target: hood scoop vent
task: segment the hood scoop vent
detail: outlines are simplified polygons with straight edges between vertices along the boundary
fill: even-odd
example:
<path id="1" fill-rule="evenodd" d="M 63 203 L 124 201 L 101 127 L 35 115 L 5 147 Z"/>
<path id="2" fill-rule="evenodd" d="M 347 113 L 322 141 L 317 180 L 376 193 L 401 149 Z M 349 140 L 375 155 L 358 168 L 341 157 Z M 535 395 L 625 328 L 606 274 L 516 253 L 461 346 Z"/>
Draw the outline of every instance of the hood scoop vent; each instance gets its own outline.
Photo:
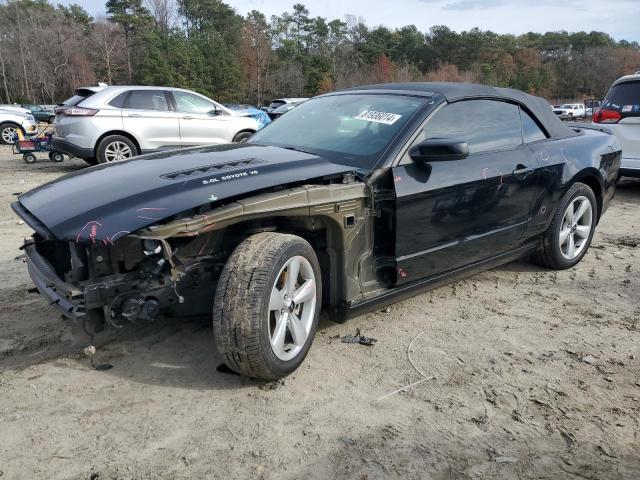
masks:
<path id="1" fill-rule="evenodd" d="M 265 160 L 254 158 L 246 158 L 248 159 L 237 160 L 229 162 L 221 163 L 184 170 L 174 172 L 161 175 L 159 177 L 170 180 L 181 180 L 195 175 L 199 175 L 215 173 L 223 171 L 240 169 L 255 165 L 266 163 Z"/>

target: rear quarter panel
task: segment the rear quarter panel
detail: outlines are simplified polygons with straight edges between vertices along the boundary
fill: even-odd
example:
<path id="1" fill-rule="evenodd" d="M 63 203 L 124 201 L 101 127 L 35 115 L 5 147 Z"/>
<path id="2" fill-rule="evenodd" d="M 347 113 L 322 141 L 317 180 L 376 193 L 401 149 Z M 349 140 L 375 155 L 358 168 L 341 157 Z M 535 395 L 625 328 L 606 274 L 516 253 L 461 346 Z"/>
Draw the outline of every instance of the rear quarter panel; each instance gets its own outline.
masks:
<path id="1" fill-rule="evenodd" d="M 606 209 L 610 201 L 614 197 L 621 157 L 620 144 L 612 133 L 595 128 L 581 127 L 581 132 L 578 136 L 562 139 L 552 139 L 534 143 L 530 145 L 540 167 L 540 178 L 541 188 L 532 208 L 532 217 L 527 236 L 533 236 L 543 233 L 551 222 L 560 200 L 571 186 L 576 182 L 581 181 L 590 185 L 595 192 L 598 202 L 599 218 Z"/>

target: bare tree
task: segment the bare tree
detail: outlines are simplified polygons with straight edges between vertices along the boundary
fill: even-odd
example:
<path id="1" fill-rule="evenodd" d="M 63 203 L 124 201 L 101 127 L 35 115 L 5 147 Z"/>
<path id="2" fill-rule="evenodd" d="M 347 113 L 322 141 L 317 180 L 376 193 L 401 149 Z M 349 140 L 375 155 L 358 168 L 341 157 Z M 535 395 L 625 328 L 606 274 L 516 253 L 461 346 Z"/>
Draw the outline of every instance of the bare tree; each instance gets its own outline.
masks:
<path id="1" fill-rule="evenodd" d="M 146 6 L 156 20 L 156 22 L 161 31 L 166 34 L 174 25 L 178 15 L 176 1 L 174 0 L 146 0 Z"/>
<path id="2" fill-rule="evenodd" d="M 107 21 L 105 17 L 97 19 L 94 24 L 90 38 L 90 50 L 94 65 L 96 74 L 108 84 L 113 84 L 114 80 L 117 76 L 124 68 L 122 54 L 124 48 L 122 28 L 118 25 Z"/>

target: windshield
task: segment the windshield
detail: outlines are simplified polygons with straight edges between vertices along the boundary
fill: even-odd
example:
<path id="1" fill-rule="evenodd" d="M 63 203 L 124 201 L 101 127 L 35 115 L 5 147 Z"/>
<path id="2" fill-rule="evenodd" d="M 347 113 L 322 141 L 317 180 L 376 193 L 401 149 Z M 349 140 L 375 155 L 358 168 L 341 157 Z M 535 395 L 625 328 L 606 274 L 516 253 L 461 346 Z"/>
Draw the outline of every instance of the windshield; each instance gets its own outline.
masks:
<path id="1" fill-rule="evenodd" d="M 426 99 L 399 95 L 357 94 L 346 94 L 321 97 L 309 100 L 292 109 L 285 115 L 251 137 L 250 143 L 292 148 L 320 155 L 337 162 L 367 169 L 373 168 L 383 153 L 410 118 L 424 103 Z"/>

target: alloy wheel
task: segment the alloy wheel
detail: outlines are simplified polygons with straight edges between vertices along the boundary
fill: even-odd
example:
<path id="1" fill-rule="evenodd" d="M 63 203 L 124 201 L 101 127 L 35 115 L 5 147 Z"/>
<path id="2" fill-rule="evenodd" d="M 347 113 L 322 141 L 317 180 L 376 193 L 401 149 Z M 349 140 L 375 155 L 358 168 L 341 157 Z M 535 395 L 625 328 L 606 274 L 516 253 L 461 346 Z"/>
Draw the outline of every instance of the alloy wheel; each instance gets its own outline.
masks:
<path id="1" fill-rule="evenodd" d="M 578 196 L 569 203 L 564 213 L 558 241 L 561 253 L 565 259 L 572 260 L 576 258 L 581 254 L 588 244 L 593 222 L 593 208 L 589 199 L 584 196 Z"/>
<path id="2" fill-rule="evenodd" d="M 120 141 L 114 141 L 106 146 L 104 153 L 105 158 L 107 162 L 118 161 L 133 157 L 132 149 L 125 143 Z"/>
<path id="3" fill-rule="evenodd" d="M 313 269 L 309 261 L 304 256 L 294 256 L 287 261 L 280 271 L 272 288 L 269 303 L 269 335 L 272 351 L 277 358 L 284 361 L 289 361 L 296 357 L 304 347 L 313 324 L 317 298 L 316 280 Z"/>
<path id="4" fill-rule="evenodd" d="M 2 137 L 3 141 L 7 144 L 11 144 L 15 142 L 17 132 L 17 128 L 9 126 L 10 127 L 5 127 L 2 131 Z"/>

